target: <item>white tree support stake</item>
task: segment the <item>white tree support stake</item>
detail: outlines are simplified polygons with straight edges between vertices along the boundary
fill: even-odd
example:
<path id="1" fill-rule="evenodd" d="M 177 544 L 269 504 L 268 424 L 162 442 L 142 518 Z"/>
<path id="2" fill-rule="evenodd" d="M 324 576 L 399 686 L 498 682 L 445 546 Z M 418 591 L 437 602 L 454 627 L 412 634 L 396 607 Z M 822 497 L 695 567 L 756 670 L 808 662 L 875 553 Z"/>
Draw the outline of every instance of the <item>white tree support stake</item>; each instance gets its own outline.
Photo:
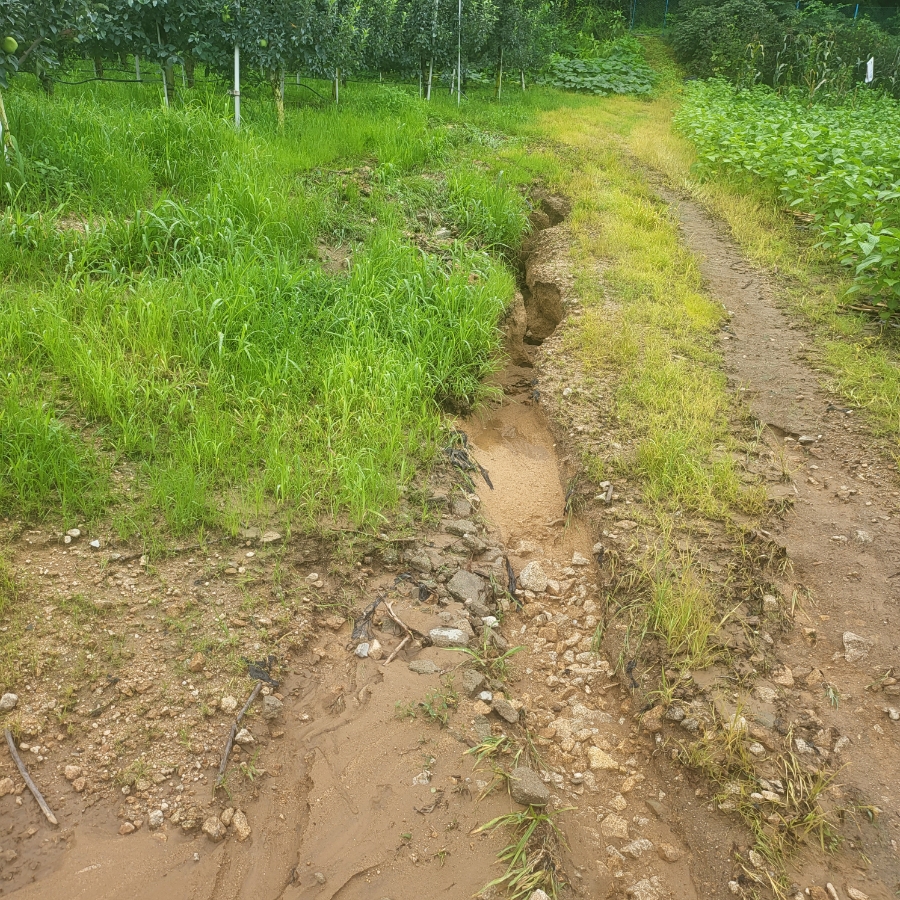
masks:
<path id="1" fill-rule="evenodd" d="M 234 51 L 234 88 L 232 92 L 234 99 L 234 118 L 236 131 L 240 129 L 241 122 L 240 105 L 240 54 L 239 45 L 235 42 Z"/>
<path id="2" fill-rule="evenodd" d="M 458 48 L 457 71 L 457 103 L 459 108 L 461 102 L 461 38 L 462 16 L 462 0 L 459 0 L 458 5 Z"/>
<path id="3" fill-rule="evenodd" d="M 140 65 L 140 56 L 135 54 L 135 72 L 137 81 L 142 81 Z"/>
<path id="4" fill-rule="evenodd" d="M 168 86 L 167 84 L 165 66 L 161 66 L 161 70 L 162 80 L 164 91 L 164 103 L 167 109 L 169 106 Z"/>

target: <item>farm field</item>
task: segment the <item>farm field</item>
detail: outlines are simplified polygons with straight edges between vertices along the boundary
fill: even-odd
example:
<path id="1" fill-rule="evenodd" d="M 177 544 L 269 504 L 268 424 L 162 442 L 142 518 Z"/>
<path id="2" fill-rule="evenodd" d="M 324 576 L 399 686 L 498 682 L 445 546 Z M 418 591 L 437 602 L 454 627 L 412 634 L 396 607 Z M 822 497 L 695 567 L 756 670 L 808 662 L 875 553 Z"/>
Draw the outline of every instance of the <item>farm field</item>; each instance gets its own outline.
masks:
<path id="1" fill-rule="evenodd" d="M 447 896 L 574 897 L 826 896 L 890 898 L 900 882 L 895 846 L 900 769 L 893 660 L 900 516 L 900 346 L 897 335 L 897 101 L 885 96 L 809 105 L 795 92 L 686 81 L 662 40 L 630 37 L 576 66 L 561 55 L 522 91 L 515 67 L 499 98 L 493 76 L 472 77 L 464 97 L 451 93 L 452 71 L 413 82 L 308 78 L 246 86 L 239 131 L 222 81 L 201 79 L 164 98 L 161 84 L 58 83 L 49 98 L 33 75 L 20 72 L 3 93 L 13 147 L 0 162 L 0 691 L 15 698 L 0 720 L 63 825 L 59 831 L 39 811 L 12 756 L 0 758 L 0 893 L 40 899 L 73 882 L 84 897 L 415 896 L 424 876 Z"/>

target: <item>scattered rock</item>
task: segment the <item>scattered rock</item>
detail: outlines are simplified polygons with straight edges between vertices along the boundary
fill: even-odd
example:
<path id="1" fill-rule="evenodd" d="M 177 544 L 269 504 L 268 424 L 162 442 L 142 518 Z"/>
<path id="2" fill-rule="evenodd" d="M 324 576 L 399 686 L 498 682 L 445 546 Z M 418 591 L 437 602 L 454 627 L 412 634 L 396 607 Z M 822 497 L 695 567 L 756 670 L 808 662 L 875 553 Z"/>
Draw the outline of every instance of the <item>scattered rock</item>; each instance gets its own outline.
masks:
<path id="1" fill-rule="evenodd" d="M 626 896 L 632 900 L 658 900 L 660 894 L 656 888 L 649 879 L 644 879 L 626 889 Z"/>
<path id="2" fill-rule="evenodd" d="M 67 765 L 64 770 L 64 775 L 67 781 L 72 782 L 81 776 L 83 771 L 82 767 L 75 765 Z"/>
<path id="3" fill-rule="evenodd" d="M 370 644 L 369 642 L 362 642 L 356 647 L 354 652 L 357 657 L 362 658 L 366 658 L 369 656 Z"/>
<path id="4" fill-rule="evenodd" d="M 778 599 L 775 595 L 767 594 L 763 596 L 763 612 L 767 614 L 774 614 L 778 612 L 779 608 L 779 603 Z"/>
<path id="5" fill-rule="evenodd" d="M 87 783 L 86 778 L 83 776 L 77 778 L 72 782 L 72 786 L 74 790 L 78 793 L 82 793 L 86 789 Z"/>
<path id="6" fill-rule="evenodd" d="M 603 819 L 600 826 L 601 832 L 606 839 L 620 839 L 625 840 L 629 839 L 628 824 L 624 818 L 614 814 L 610 814 Z"/>
<path id="7" fill-rule="evenodd" d="M 670 844 L 666 843 L 661 843 L 657 846 L 657 850 L 659 857 L 668 862 L 673 863 L 680 861 L 684 855 L 682 851 Z"/>
<path id="8" fill-rule="evenodd" d="M 549 790 L 535 771 L 527 767 L 520 766 L 512 770 L 510 777 L 510 792 L 513 800 L 524 806 L 544 806 L 549 802 L 550 794 Z"/>
<path id="9" fill-rule="evenodd" d="M 521 572 L 518 579 L 519 588 L 537 593 L 541 593 L 545 591 L 548 583 L 548 578 L 539 562 L 533 561 L 525 566 Z"/>
<path id="10" fill-rule="evenodd" d="M 888 707 L 884 709 L 884 710 L 892 721 L 900 721 L 900 711 L 896 708 L 892 707 Z"/>
<path id="11" fill-rule="evenodd" d="M 516 724 L 519 720 L 519 711 L 508 701 L 502 698 L 498 698 L 493 700 L 492 708 L 495 713 L 510 724 Z"/>
<path id="12" fill-rule="evenodd" d="M 485 590 L 485 583 L 479 576 L 460 568 L 447 584 L 447 588 L 451 595 L 462 602 L 471 601 L 476 602 L 482 600 Z"/>
<path id="13" fill-rule="evenodd" d="M 644 730 L 650 733 L 655 733 L 661 731 L 663 726 L 662 721 L 666 709 L 661 705 L 657 705 L 644 714 L 641 720 L 641 725 Z"/>
<path id="14" fill-rule="evenodd" d="M 775 683 L 785 687 L 792 687 L 794 684 L 794 678 L 791 669 L 786 666 L 783 666 L 774 672 L 772 679 Z"/>
<path id="15" fill-rule="evenodd" d="M 200 652 L 197 652 L 190 660 L 188 664 L 188 669 L 193 673 L 198 673 L 202 671 L 204 667 L 205 661 L 204 655 Z"/>
<path id="16" fill-rule="evenodd" d="M 431 573 L 433 569 L 433 563 L 426 553 L 419 551 L 407 557 L 409 564 L 412 568 L 425 574 Z"/>
<path id="17" fill-rule="evenodd" d="M 321 872 L 314 873 L 314 877 L 317 883 L 321 885 L 325 884 L 327 879 L 325 875 Z"/>
<path id="18" fill-rule="evenodd" d="M 473 711 L 476 716 L 486 716 L 490 714 L 492 708 L 487 703 L 479 699 L 473 704 Z"/>
<path id="19" fill-rule="evenodd" d="M 245 728 L 241 728 L 235 736 L 235 743 L 243 745 L 248 745 L 255 742 L 253 735 Z"/>
<path id="20" fill-rule="evenodd" d="M 862 530 L 857 530 L 855 533 L 855 537 L 858 542 L 868 544 L 873 543 L 873 539 L 872 535 L 868 531 Z"/>
<path id="21" fill-rule="evenodd" d="M 684 720 L 686 715 L 682 707 L 676 706 L 670 706 L 665 714 L 665 719 L 671 721 L 678 723 Z"/>
<path id="22" fill-rule="evenodd" d="M 849 886 L 847 886 L 846 890 L 851 900 L 869 900 L 869 896 L 860 890 Z"/>
<path id="23" fill-rule="evenodd" d="M 473 669 L 464 669 L 461 681 L 464 691 L 470 696 L 481 691 L 485 683 L 485 676 Z"/>
<path id="24" fill-rule="evenodd" d="M 268 695 L 263 698 L 262 718 L 266 720 L 272 720 L 278 717 L 281 713 L 283 709 L 283 702 L 273 695 Z"/>
<path id="25" fill-rule="evenodd" d="M 681 727 L 691 733 L 698 733 L 701 724 L 697 718 L 691 716 L 683 719 L 680 723 Z"/>
<path id="26" fill-rule="evenodd" d="M 645 838 L 638 838 L 621 848 L 621 853 L 625 856 L 634 859 L 639 859 L 644 852 L 648 852 L 654 849 L 652 842 Z"/>
<path id="27" fill-rule="evenodd" d="M 118 833 L 123 836 L 131 834 L 135 832 L 135 826 L 131 822 L 127 821 L 121 825 Z"/>
<path id="28" fill-rule="evenodd" d="M 458 628 L 434 628 L 429 631 L 429 637 L 433 645 L 440 648 L 463 647 L 467 646 L 470 638 L 464 631 Z"/>
<path id="29" fill-rule="evenodd" d="M 872 641 L 868 639 L 848 631 L 843 634 L 843 644 L 845 651 L 845 658 L 847 662 L 854 663 L 866 657 L 874 645 Z"/>
<path id="30" fill-rule="evenodd" d="M 618 764 L 610 755 L 601 749 L 596 747 L 589 747 L 588 754 L 590 768 L 594 770 L 618 770 Z"/>
<path id="31" fill-rule="evenodd" d="M 529 900 L 550 900 L 549 896 L 541 889 L 537 889 L 530 894 Z"/>
<path id="32" fill-rule="evenodd" d="M 202 826 L 202 831 L 212 842 L 217 843 L 224 839 L 226 835 L 226 827 L 222 821 L 216 816 L 211 816 L 205 820 Z"/>
<path id="33" fill-rule="evenodd" d="M 261 544 L 269 544 L 277 542 L 282 539 L 282 535 L 276 531 L 272 530 L 268 530 L 263 533 L 259 539 Z"/>
<path id="34" fill-rule="evenodd" d="M 337 631 L 341 629 L 345 623 L 346 619 L 336 614 L 326 617 L 324 621 L 327 627 L 335 631 Z"/>
<path id="35" fill-rule="evenodd" d="M 164 815 L 162 810 L 158 809 L 150 812 L 148 818 L 148 825 L 151 830 L 155 830 L 163 826 L 164 820 Z"/>
<path id="36" fill-rule="evenodd" d="M 451 534 L 462 536 L 469 534 L 477 534 L 477 527 L 472 521 L 464 519 L 458 520 L 449 520 L 444 525 L 445 531 Z"/>
<path id="37" fill-rule="evenodd" d="M 228 807 L 224 810 L 223 810 L 219 817 L 222 822 L 226 827 L 231 825 L 235 812 L 234 808 Z"/>
<path id="38" fill-rule="evenodd" d="M 241 810 L 236 810 L 232 819 L 232 826 L 239 842 L 243 842 L 251 835 L 251 829 L 245 813 Z"/>
<path id="39" fill-rule="evenodd" d="M 0 780 L 0 798 L 8 795 L 14 792 L 15 786 L 11 777 L 5 777 Z"/>
<path id="40" fill-rule="evenodd" d="M 0 712 L 7 712 L 12 710 L 16 707 L 19 697 L 13 693 L 4 693 L 0 699 Z"/>
<path id="41" fill-rule="evenodd" d="M 590 562 L 587 558 L 580 553 L 576 551 L 574 551 L 571 563 L 572 566 L 581 567 L 589 566 Z"/>
<path id="42" fill-rule="evenodd" d="M 417 659 L 409 663 L 408 669 L 413 672 L 422 675 L 428 675 L 437 674 L 442 670 L 431 659 Z"/>
<path id="43" fill-rule="evenodd" d="M 238 702 L 234 697 L 226 696 L 221 698 L 219 705 L 222 712 L 229 713 L 237 711 Z"/>

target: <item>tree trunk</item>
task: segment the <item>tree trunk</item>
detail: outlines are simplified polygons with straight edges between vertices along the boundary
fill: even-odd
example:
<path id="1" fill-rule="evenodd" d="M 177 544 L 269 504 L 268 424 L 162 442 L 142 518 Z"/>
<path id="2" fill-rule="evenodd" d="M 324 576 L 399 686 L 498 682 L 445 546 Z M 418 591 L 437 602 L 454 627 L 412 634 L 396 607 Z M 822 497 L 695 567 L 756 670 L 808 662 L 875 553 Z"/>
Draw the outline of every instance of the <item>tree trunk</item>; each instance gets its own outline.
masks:
<path id="1" fill-rule="evenodd" d="M 269 79 L 275 101 L 277 117 L 278 131 L 283 132 L 285 124 L 284 91 L 283 87 L 282 72 L 278 70 L 272 69 L 269 73 Z"/>
<path id="2" fill-rule="evenodd" d="M 191 53 L 189 52 L 185 54 L 183 64 L 185 79 L 187 87 L 193 89 L 195 86 L 195 61 Z"/>
<path id="3" fill-rule="evenodd" d="M 498 67 L 496 77 L 496 87 L 495 96 L 498 101 L 501 99 L 503 71 L 503 49 L 501 46 L 500 50 Z"/>
<path id="4" fill-rule="evenodd" d="M 104 77 L 104 67 L 102 58 L 98 56 L 93 56 L 93 64 L 95 75 L 95 77 L 99 79 Z"/>
<path id="5" fill-rule="evenodd" d="M 10 151 L 14 150 L 13 143 L 8 121 L 6 115 L 2 94 L 0 92 L 0 129 L 2 129 L 2 145 L 5 159 L 9 160 L 10 156 Z"/>
<path id="6" fill-rule="evenodd" d="M 175 90 L 174 67 L 170 62 L 164 66 L 163 71 L 167 95 L 169 103 L 173 103 L 175 96 Z"/>

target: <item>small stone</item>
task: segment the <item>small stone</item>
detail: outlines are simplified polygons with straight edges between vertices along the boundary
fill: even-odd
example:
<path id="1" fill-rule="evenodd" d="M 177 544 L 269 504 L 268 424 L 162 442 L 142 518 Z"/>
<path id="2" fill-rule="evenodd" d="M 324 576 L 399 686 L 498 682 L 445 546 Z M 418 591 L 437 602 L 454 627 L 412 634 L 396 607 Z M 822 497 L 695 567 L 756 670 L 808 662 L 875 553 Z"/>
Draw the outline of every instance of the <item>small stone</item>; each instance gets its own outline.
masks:
<path id="1" fill-rule="evenodd" d="M 470 638 L 464 631 L 458 628 L 434 628 L 429 631 L 429 637 L 433 645 L 440 648 L 463 647 L 467 646 Z"/>
<path id="2" fill-rule="evenodd" d="M 644 730 L 652 734 L 662 730 L 662 722 L 665 709 L 662 705 L 657 705 L 644 714 L 641 720 L 641 725 Z"/>
<path id="3" fill-rule="evenodd" d="M 756 868 L 761 870 L 765 868 L 765 862 L 762 856 L 757 851 L 750 849 L 748 853 L 748 857 L 752 865 Z"/>
<path id="4" fill-rule="evenodd" d="M 251 835 L 251 829 L 246 816 L 242 810 L 236 810 L 232 819 L 232 826 L 239 842 L 243 842 Z"/>
<path id="5" fill-rule="evenodd" d="M 131 834 L 136 831 L 134 824 L 128 821 L 126 821 L 121 825 L 118 833 L 123 836 Z"/>
<path id="6" fill-rule="evenodd" d="M 413 672 L 422 675 L 430 675 L 439 673 L 442 670 L 435 664 L 433 660 L 427 659 L 417 659 L 409 663 L 408 669 Z"/>
<path id="7" fill-rule="evenodd" d="M 0 798 L 13 793 L 16 788 L 12 779 L 8 776 L 0 779 Z"/>
<path id="8" fill-rule="evenodd" d="M 584 567 L 590 565 L 590 561 L 583 555 L 579 552 L 575 551 L 572 558 L 571 565 L 577 567 Z"/>
<path id="9" fill-rule="evenodd" d="M 665 717 L 666 720 L 672 721 L 677 723 L 683 721 L 686 715 L 682 707 L 676 706 L 670 706 L 666 712 Z"/>
<path id="10" fill-rule="evenodd" d="M 0 699 L 0 712 L 7 712 L 12 710 L 16 707 L 19 697 L 13 693 L 4 693 Z"/>
<path id="11" fill-rule="evenodd" d="M 843 751 L 850 743 L 850 738 L 846 736 L 842 736 L 835 741 L 834 752 L 836 755 L 840 755 Z"/>
<path id="12" fill-rule="evenodd" d="M 197 673 L 202 671 L 204 667 L 205 661 L 204 655 L 198 651 L 191 659 L 188 664 L 188 669 L 193 673 Z"/>
<path id="13" fill-rule="evenodd" d="M 101 545 L 101 541 L 98 539 L 94 539 L 89 542 L 89 546 L 94 549 L 100 549 Z"/>
<path id="14" fill-rule="evenodd" d="M 81 536 L 81 530 L 78 528 L 72 528 L 67 531 L 66 534 L 73 539 L 77 538 Z"/>
<path id="15" fill-rule="evenodd" d="M 477 534 L 477 528 L 474 523 L 469 520 L 462 519 L 460 520 L 453 520 L 447 521 L 444 525 L 445 531 L 451 534 L 462 536 L 468 534 Z"/>
<path id="16" fill-rule="evenodd" d="M 485 683 L 485 676 L 473 669 L 464 669 L 461 681 L 463 689 L 470 696 L 479 692 L 483 687 Z"/>
<path id="17" fill-rule="evenodd" d="M 522 589 L 532 591 L 535 593 L 541 593 L 545 591 L 547 586 L 548 578 L 539 562 L 533 561 L 526 565 L 519 575 L 518 584 Z"/>
<path id="18" fill-rule="evenodd" d="M 205 820 L 202 826 L 202 831 L 212 842 L 217 843 L 224 839 L 226 835 L 226 827 L 217 816 L 211 816 Z"/>
<path id="19" fill-rule="evenodd" d="M 273 695 L 268 695 L 263 698 L 263 702 L 262 715 L 263 719 L 271 721 L 279 716 L 283 709 L 283 702 Z"/>
<path id="20" fill-rule="evenodd" d="M 621 793 L 616 793 L 609 802 L 609 804 L 615 811 L 620 812 L 624 811 L 627 807 L 627 802 Z"/>
<path id="21" fill-rule="evenodd" d="M 480 601 L 486 592 L 485 583 L 479 576 L 464 569 L 459 569 L 447 584 L 447 588 L 452 597 L 464 603 L 468 601 Z"/>
<path id="22" fill-rule="evenodd" d="M 64 770 L 64 775 L 67 781 L 72 782 L 80 776 L 83 771 L 82 767 L 75 765 L 67 765 Z"/>
<path id="23" fill-rule="evenodd" d="M 491 703 L 493 699 L 493 694 L 489 691 L 483 691 L 478 694 L 478 699 L 486 703 Z"/>
<path id="24" fill-rule="evenodd" d="M 148 825 L 151 830 L 155 830 L 163 826 L 164 820 L 164 815 L 162 810 L 158 809 L 150 812 L 148 818 Z"/>
<path id="25" fill-rule="evenodd" d="M 508 701 L 502 698 L 498 698 L 493 700 L 492 708 L 495 713 L 510 724 L 516 724 L 519 720 L 519 711 Z"/>
<path id="26" fill-rule="evenodd" d="M 680 726 L 691 733 L 697 733 L 700 727 L 700 723 L 698 719 L 694 717 L 686 717 L 680 722 Z"/>
<path id="27" fill-rule="evenodd" d="M 846 890 L 851 900 L 869 900 L 869 896 L 862 891 L 852 887 L 847 886 Z"/>
<path id="28" fill-rule="evenodd" d="M 77 777 L 72 783 L 72 788 L 78 793 L 82 793 L 85 789 L 87 784 L 85 776 Z"/>
<path id="29" fill-rule="evenodd" d="M 792 687 L 794 684 L 794 679 L 793 674 L 790 668 L 784 665 L 773 673 L 772 679 L 775 683 L 785 687 Z"/>
<path id="30" fill-rule="evenodd" d="M 626 889 L 626 897 L 632 900 L 658 900 L 660 894 L 649 879 L 643 879 Z"/>
<path id="31" fill-rule="evenodd" d="M 362 642 L 355 648 L 354 652 L 356 656 L 363 659 L 369 657 L 370 643 L 368 642 Z"/>
<path id="32" fill-rule="evenodd" d="M 774 595 L 768 594 L 763 596 L 763 612 L 770 614 L 777 613 L 779 609 L 779 603 L 777 597 Z"/>
<path id="33" fill-rule="evenodd" d="M 384 654 L 383 648 L 380 642 L 376 639 L 370 643 L 369 652 L 369 658 L 376 660 L 380 660 Z"/>
<path id="34" fill-rule="evenodd" d="M 541 889 L 537 889 L 533 891 L 529 897 L 529 900 L 550 900 L 549 896 Z"/>
<path id="35" fill-rule="evenodd" d="M 654 849 L 652 842 L 645 838 L 638 838 L 621 848 L 621 853 L 625 856 L 634 859 L 639 859 L 644 852 L 648 852 Z"/>
<path id="36" fill-rule="evenodd" d="M 243 745 L 247 745 L 255 743 L 255 739 L 248 729 L 242 727 L 235 736 L 235 743 Z"/>
<path id="37" fill-rule="evenodd" d="M 335 631 L 337 631 L 341 629 L 345 623 L 345 618 L 338 615 L 331 615 L 326 617 L 324 621 L 326 626 Z"/>
<path id="38" fill-rule="evenodd" d="M 425 574 L 431 573 L 433 569 L 433 564 L 430 558 L 423 552 L 419 551 L 409 556 L 408 561 L 411 567 Z"/>
<path id="39" fill-rule="evenodd" d="M 804 738 L 797 737 L 794 741 L 797 752 L 807 754 L 811 754 L 815 752 L 813 746 L 803 739 Z"/>
<path id="40" fill-rule="evenodd" d="M 900 710 L 893 707 L 889 707 L 884 710 L 888 715 L 891 720 L 896 721 L 900 721 Z"/>
<path id="41" fill-rule="evenodd" d="M 752 755 L 757 756 L 761 756 L 765 755 L 765 747 L 761 743 L 757 742 L 752 742 L 748 744 L 748 750 Z"/>
<path id="42" fill-rule="evenodd" d="M 319 884 L 326 884 L 326 876 L 321 872 L 317 872 L 313 874 L 315 879 Z"/>
<path id="43" fill-rule="evenodd" d="M 222 822 L 226 827 L 231 825 L 235 812 L 234 808 L 228 807 L 224 810 L 223 810 L 219 817 Z"/>
<path id="44" fill-rule="evenodd" d="M 734 895 L 739 895 L 741 892 L 741 888 L 739 882 L 735 880 L 730 880 L 728 884 L 729 891 Z"/>
<path id="45" fill-rule="evenodd" d="M 862 530 L 857 530 L 855 533 L 855 537 L 858 542 L 868 544 L 873 543 L 873 539 L 872 535 L 868 531 Z"/>
<path id="46" fill-rule="evenodd" d="M 618 770 L 618 763 L 607 753 L 601 749 L 596 747 L 589 747 L 588 754 L 590 768 L 594 770 Z"/>
<path id="47" fill-rule="evenodd" d="M 874 645 L 872 641 L 849 631 L 843 634 L 842 638 L 845 651 L 845 658 L 847 662 L 854 663 L 866 657 Z"/>
<path id="48" fill-rule="evenodd" d="M 661 843 L 657 846 L 657 850 L 659 857 L 668 862 L 673 863 L 680 861 L 684 855 L 682 851 L 670 844 L 666 843 Z"/>
<path id="49" fill-rule="evenodd" d="M 261 544 L 269 544 L 277 542 L 282 539 L 282 535 L 276 531 L 272 530 L 266 530 L 259 539 Z"/>
<path id="50" fill-rule="evenodd" d="M 629 838 L 628 825 L 627 821 L 618 815 L 610 814 L 603 819 L 600 825 L 600 829 L 604 837 L 608 839 L 619 839 L 626 840 Z"/>
<path id="51" fill-rule="evenodd" d="M 549 802 L 550 794 L 549 790 L 536 772 L 528 767 L 521 766 L 513 769 L 510 775 L 510 792 L 513 800 L 524 806 L 544 806 Z"/>
<path id="52" fill-rule="evenodd" d="M 229 713 L 236 711 L 239 702 L 234 698 L 229 696 L 226 696 L 221 698 L 219 705 L 222 712 Z"/>

